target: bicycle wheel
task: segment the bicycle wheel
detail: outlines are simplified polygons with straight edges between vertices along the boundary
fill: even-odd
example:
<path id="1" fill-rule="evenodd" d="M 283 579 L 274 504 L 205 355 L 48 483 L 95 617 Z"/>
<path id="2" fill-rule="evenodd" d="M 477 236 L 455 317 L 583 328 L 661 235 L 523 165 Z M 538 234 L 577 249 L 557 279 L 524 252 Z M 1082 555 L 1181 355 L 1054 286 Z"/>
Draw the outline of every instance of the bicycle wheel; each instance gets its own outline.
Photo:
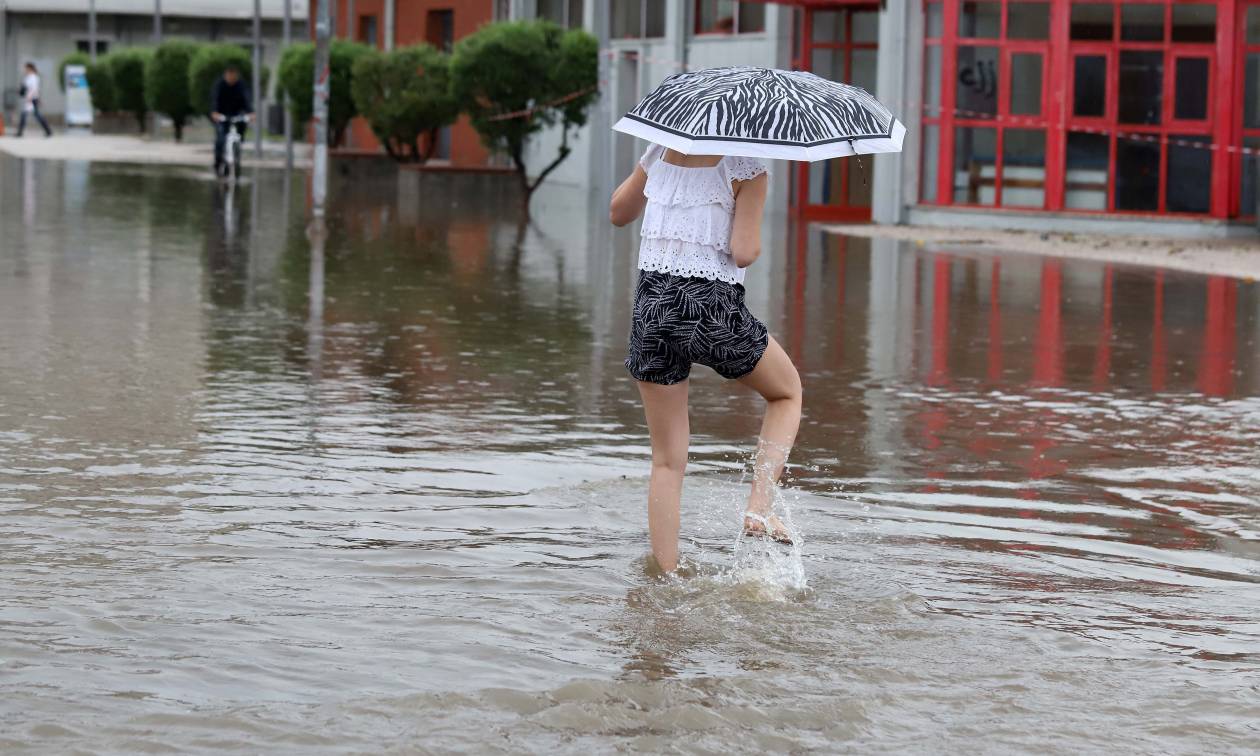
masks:
<path id="1" fill-rule="evenodd" d="M 232 168 L 233 174 L 232 178 L 238 182 L 241 174 L 241 143 L 237 140 L 233 145 L 233 157 Z"/>

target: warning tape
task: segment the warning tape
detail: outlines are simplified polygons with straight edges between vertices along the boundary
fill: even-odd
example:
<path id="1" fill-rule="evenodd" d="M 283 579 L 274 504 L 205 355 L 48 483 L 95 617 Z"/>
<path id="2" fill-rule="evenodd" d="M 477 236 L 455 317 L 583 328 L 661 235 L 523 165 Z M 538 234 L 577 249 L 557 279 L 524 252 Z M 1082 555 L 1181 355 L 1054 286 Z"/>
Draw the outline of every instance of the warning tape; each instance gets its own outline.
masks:
<path id="1" fill-rule="evenodd" d="M 597 85 L 573 92 L 548 102 L 531 106 L 521 110 L 491 116 L 486 120 L 493 121 L 500 121 L 528 117 L 541 110 L 566 103 L 597 91 L 600 87 Z"/>

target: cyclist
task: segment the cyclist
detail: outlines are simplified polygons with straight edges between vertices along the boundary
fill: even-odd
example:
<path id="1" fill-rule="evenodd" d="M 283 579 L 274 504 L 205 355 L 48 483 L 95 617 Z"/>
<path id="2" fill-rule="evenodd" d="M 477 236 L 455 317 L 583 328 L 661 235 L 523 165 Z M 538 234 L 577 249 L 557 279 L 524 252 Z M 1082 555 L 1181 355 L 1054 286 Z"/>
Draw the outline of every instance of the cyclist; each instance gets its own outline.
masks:
<path id="1" fill-rule="evenodd" d="M 254 111 L 248 85 L 241 79 L 240 70 L 236 65 L 229 64 L 214 85 L 211 94 L 211 119 L 215 122 L 216 134 L 214 151 L 215 173 L 219 176 L 223 175 L 224 163 L 224 147 L 228 129 L 234 127 L 230 119 L 236 116 L 245 115 L 249 121 L 253 120 Z M 243 140 L 246 128 L 243 122 L 235 125 Z"/>

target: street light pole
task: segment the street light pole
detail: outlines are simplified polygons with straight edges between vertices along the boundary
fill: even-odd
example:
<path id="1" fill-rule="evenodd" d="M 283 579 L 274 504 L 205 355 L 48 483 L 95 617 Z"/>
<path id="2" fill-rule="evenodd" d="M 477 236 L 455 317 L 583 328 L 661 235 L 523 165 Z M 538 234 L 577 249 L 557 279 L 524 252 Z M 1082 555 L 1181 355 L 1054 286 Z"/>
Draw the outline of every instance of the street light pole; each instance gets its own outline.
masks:
<path id="1" fill-rule="evenodd" d="M 162 13 L 161 0 L 155 0 L 153 26 L 153 36 L 155 44 L 161 44 L 162 40 Z"/>
<path id="2" fill-rule="evenodd" d="M 315 141 L 312 184 L 312 195 L 313 213 L 317 222 L 322 223 L 324 217 L 328 180 L 327 174 L 328 160 L 328 124 L 329 72 L 330 0 L 317 0 L 316 39 L 314 60 L 313 115 Z"/>
<path id="3" fill-rule="evenodd" d="M 91 63 L 96 63 L 97 59 L 97 27 L 96 4 L 95 0 L 90 0 L 89 5 L 89 55 Z"/>
<path id="4" fill-rule="evenodd" d="M 253 37 L 252 93 L 255 105 L 255 114 L 254 146 L 256 159 L 262 159 L 262 131 L 265 118 L 260 118 L 264 101 L 261 85 L 262 56 L 261 49 L 261 0 L 254 0 Z"/>
<path id="5" fill-rule="evenodd" d="M 285 90 L 284 115 L 284 127 L 286 158 L 286 171 L 292 171 L 294 158 L 292 113 L 289 104 L 292 94 Z M 283 27 L 282 31 L 283 45 L 282 53 L 288 49 L 292 41 L 292 0 L 283 0 L 284 6 Z"/>

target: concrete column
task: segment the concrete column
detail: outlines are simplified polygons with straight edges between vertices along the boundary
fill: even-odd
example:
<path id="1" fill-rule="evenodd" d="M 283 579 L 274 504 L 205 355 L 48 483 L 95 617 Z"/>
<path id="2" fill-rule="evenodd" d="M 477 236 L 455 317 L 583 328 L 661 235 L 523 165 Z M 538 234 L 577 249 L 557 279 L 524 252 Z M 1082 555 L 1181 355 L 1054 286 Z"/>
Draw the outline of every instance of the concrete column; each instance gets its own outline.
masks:
<path id="1" fill-rule="evenodd" d="M 391 51 L 395 48 L 396 26 L 396 14 L 397 0 L 385 0 L 384 9 L 384 50 Z"/>
<path id="2" fill-rule="evenodd" d="M 906 222 L 908 205 L 913 203 L 917 195 L 918 138 L 920 105 L 918 96 L 922 62 L 922 0 L 888 0 L 880 15 L 877 82 L 875 95 L 907 126 L 907 132 L 902 153 L 878 156 L 873 162 L 873 220 L 878 223 L 897 224 Z"/>
<path id="3" fill-rule="evenodd" d="M 95 63 L 97 59 L 97 23 L 96 4 L 95 0 L 89 0 L 89 38 L 88 42 L 89 48 L 89 57 L 91 62 Z"/>
<path id="4" fill-rule="evenodd" d="M 690 37 L 692 27 L 690 23 L 689 8 L 695 4 L 690 0 L 667 0 L 666 34 L 668 39 L 673 60 L 681 62 L 687 62 L 687 43 Z"/>
<path id="5" fill-rule="evenodd" d="M 590 138 L 587 150 L 591 186 L 596 197 L 610 197 L 613 187 L 613 179 L 612 118 L 617 117 L 612 111 L 615 100 L 611 79 L 612 61 L 605 53 L 610 47 L 610 4 L 602 0 L 587 0 L 584 10 L 587 26 L 597 39 L 599 52 L 597 77 L 600 94 L 593 106 L 587 130 Z"/>

